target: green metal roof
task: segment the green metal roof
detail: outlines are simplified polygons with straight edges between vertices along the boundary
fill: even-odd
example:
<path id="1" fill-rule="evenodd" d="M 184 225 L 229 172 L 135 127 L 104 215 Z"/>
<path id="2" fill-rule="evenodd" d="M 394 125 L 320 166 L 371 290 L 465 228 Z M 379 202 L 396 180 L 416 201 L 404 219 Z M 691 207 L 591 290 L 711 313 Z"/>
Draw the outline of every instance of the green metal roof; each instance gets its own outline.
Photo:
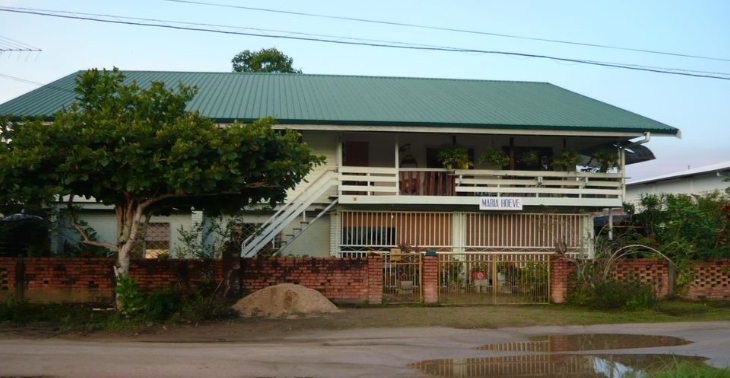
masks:
<path id="1" fill-rule="evenodd" d="M 172 87 L 181 82 L 185 85 L 198 87 L 199 93 L 187 106 L 219 122 L 241 121 L 246 122 L 272 115 L 282 124 L 407 126 L 462 127 L 519 129 L 580 130 L 626 132 L 648 132 L 675 135 L 680 131 L 670 126 L 547 83 L 449 79 L 286 74 L 133 71 L 123 71 L 128 81 L 136 80 L 142 87 L 153 81 L 161 81 Z M 79 72 L 60 79 L 0 105 L 0 114 L 31 117 L 48 117 L 74 100 L 74 78 Z"/>

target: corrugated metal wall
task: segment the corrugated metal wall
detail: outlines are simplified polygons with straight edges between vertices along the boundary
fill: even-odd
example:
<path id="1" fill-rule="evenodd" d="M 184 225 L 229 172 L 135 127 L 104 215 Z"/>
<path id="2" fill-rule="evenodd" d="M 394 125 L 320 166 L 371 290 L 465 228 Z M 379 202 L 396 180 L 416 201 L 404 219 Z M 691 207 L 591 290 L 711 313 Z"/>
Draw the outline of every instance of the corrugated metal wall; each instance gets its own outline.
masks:
<path id="1" fill-rule="evenodd" d="M 346 210 L 338 212 L 341 219 L 338 251 L 340 255 L 349 255 L 371 251 L 387 252 L 391 248 L 406 247 L 418 250 L 435 250 L 442 252 L 553 252 L 559 244 L 564 244 L 569 252 L 590 252 L 593 239 L 592 214 L 558 214 L 546 213 L 506 214 L 450 212 L 368 211 L 352 211 Z"/>

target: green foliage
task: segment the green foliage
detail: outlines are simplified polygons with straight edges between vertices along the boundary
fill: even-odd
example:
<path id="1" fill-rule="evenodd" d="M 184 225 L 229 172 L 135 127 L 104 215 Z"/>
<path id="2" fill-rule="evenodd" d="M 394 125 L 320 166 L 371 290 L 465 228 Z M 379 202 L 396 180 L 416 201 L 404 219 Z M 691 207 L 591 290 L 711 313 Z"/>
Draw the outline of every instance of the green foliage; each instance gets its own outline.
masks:
<path id="1" fill-rule="evenodd" d="M 194 286 L 184 282 L 170 288 L 148 292 L 141 290 L 138 286 L 138 278 L 120 278 L 116 291 L 120 302 L 118 313 L 126 319 L 161 322 L 172 320 L 192 323 L 232 316 L 232 311 L 226 299 L 219 295 L 215 282 L 206 279 Z"/>
<path id="2" fill-rule="evenodd" d="M 666 254 L 674 261 L 680 262 L 684 260 L 703 260 L 711 258 L 717 258 L 730 257 L 730 197 L 718 192 L 705 195 L 644 195 L 641 199 L 640 212 L 631 216 L 630 225 L 635 226 L 633 234 L 629 237 L 660 250 Z"/>
<path id="3" fill-rule="evenodd" d="M 534 164 L 539 162 L 540 156 L 539 151 L 533 149 L 529 149 L 522 152 L 520 158 L 520 162 L 527 164 Z"/>
<path id="4" fill-rule="evenodd" d="M 32 312 L 32 308 L 27 300 L 11 295 L 5 298 L 0 304 L 0 320 L 18 322 L 24 320 L 26 316 Z"/>
<path id="5" fill-rule="evenodd" d="M 578 152 L 570 150 L 563 150 L 553 156 L 552 161 L 552 166 L 554 170 L 559 171 L 575 171 L 577 165 L 580 161 L 580 157 Z"/>
<path id="6" fill-rule="evenodd" d="M 532 260 L 527 260 L 521 270 L 520 275 L 522 278 L 522 282 L 548 283 L 548 265 L 543 262 Z"/>
<path id="7" fill-rule="evenodd" d="M 506 167 L 510 164 L 510 159 L 507 155 L 502 148 L 489 146 L 485 148 L 485 151 L 479 156 L 478 161 L 479 165 L 485 164 L 488 169 L 502 169 Z M 536 154 L 538 152 L 532 151 Z M 537 160 L 537 157 L 534 158 Z"/>
<path id="8" fill-rule="evenodd" d="M 139 278 L 121 275 L 117 277 L 117 284 L 115 288 L 118 304 L 118 312 L 123 316 L 127 318 L 131 318 L 140 314 L 145 309 L 145 297 L 138 287 Z"/>
<path id="9" fill-rule="evenodd" d="M 602 148 L 592 153 L 592 158 L 598 163 L 599 167 L 599 171 L 604 173 L 613 168 L 618 167 L 619 159 L 618 151 L 613 148 Z"/>
<path id="10" fill-rule="evenodd" d="M 325 159 L 314 155 L 298 133 L 290 130 L 278 131 L 273 129 L 274 120 L 270 118 L 258 120 L 250 124 L 234 123 L 223 128 L 197 113 L 186 111 L 186 105 L 196 93 L 196 89 L 179 85 L 177 90 L 170 90 L 160 81 L 143 88 L 135 82 L 128 83 L 122 73 L 115 69 L 111 71 L 90 70 L 76 78 L 76 102 L 55 114 L 53 123 L 45 124 L 40 119 L 11 123 L 7 117 L 0 120 L 2 140 L 0 144 L 0 182 L 4 183 L 0 196 L 0 211 L 16 207 L 38 208 L 60 196 L 73 195 L 94 198 L 104 204 L 115 207 L 120 234 L 117 246 L 105 245 L 120 251 L 119 259 L 127 262 L 132 235 L 148 215 L 167 215 L 174 210 L 202 209 L 208 214 L 234 213 L 247 205 L 266 201 L 273 204 L 283 200 L 288 190 L 294 187 L 317 165 Z"/>
<path id="11" fill-rule="evenodd" d="M 174 254 L 176 258 L 213 259 L 221 258 L 227 243 L 231 242 L 239 246 L 244 241 L 240 238 L 247 236 L 240 233 L 239 226 L 245 223 L 242 215 L 238 215 L 225 219 L 222 217 L 210 217 L 206 222 L 202 223 L 197 222 L 187 229 L 181 226 L 178 230 L 179 237 Z"/>
<path id="12" fill-rule="evenodd" d="M 440 150 L 437 156 L 439 160 L 444 166 L 445 168 L 450 170 L 459 169 L 466 169 L 474 165 L 469 161 L 468 150 L 460 145 L 453 144 L 444 147 Z"/>
<path id="13" fill-rule="evenodd" d="M 694 364 L 686 362 L 673 361 L 663 368 L 642 376 L 645 378 L 730 378 L 730 369 L 720 369 L 709 366 L 703 363 L 701 364 Z"/>
<path id="14" fill-rule="evenodd" d="M 611 310 L 622 309 L 631 311 L 649 309 L 653 308 L 657 302 L 652 287 L 634 280 L 626 281 L 618 281 L 610 278 L 604 279 L 593 277 L 587 280 L 576 279 L 574 290 L 569 291 L 568 302 L 579 306 L 583 306 L 599 310 Z"/>
<path id="15" fill-rule="evenodd" d="M 232 66 L 233 72 L 252 72 L 275 73 L 302 73 L 302 71 L 293 68 L 293 58 L 289 57 L 274 47 L 257 51 L 245 50 L 235 56 L 232 60 Z"/>

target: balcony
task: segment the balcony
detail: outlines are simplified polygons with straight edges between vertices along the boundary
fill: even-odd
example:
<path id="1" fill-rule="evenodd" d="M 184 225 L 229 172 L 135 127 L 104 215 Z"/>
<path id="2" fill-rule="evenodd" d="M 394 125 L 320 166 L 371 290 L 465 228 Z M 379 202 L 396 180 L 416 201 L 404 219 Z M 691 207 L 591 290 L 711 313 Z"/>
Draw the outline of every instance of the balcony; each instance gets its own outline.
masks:
<path id="1" fill-rule="evenodd" d="M 620 207 L 624 196 L 623 173 L 600 173 L 500 170 L 461 170 L 371 167 L 357 167 L 343 166 L 338 169 L 338 185 L 339 203 L 344 204 L 402 204 L 425 205 L 470 205 L 477 206 L 484 197 L 498 198 L 519 198 L 524 206 Z"/>

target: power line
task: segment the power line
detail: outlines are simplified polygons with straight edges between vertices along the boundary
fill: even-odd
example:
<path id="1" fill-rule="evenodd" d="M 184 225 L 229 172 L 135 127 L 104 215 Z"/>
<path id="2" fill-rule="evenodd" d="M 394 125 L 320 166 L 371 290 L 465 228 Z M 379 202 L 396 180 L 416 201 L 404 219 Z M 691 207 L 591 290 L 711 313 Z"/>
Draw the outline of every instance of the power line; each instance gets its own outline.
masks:
<path id="1" fill-rule="evenodd" d="M 66 92 L 75 93 L 76 92 L 67 88 L 59 87 L 52 84 L 46 84 L 18 77 L 0 73 L 0 78 L 3 78 L 19 82 L 38 86 L 57 90 Z"/>
<path id="2" fill-rule="evenodd" d="M 106 23 L 182 30 L 257 37 L 294 40 L 336 44 L 375 47 L 408 50 L 433 51 L 486 54 L 545 59 L 556 61 L 577 63 L 597 66 L 658 73 L 725 80 L 730 80 L 730 77 L 719 76 L 712 74 L 704 74 L 685 72 L 690 70 L 644 66 L 629 64 L 596 61 L 517 52 L 481 50 L 477 49 L 434 47 L 403 44 L 397 45 L 382 43 L 357 42 L 298 36 L 275 35 L 210 29 L 195 27 L 187 27 L 164 24 L 155 24 L 118 20 L 110 20 L 91 17 L 49 13 L 41 11 L 22 10 L 4 7 L 0 11 L 15 13 L 28 14 L 68 19 L 92 21 Z M 718 73 L 722 75 L 730 75 L 726 73 Z M 107 17 L 117 17 L 108 14 Z"/>
<path id="3" fill-rule="evenodd" d="M 626 47 L 611 45 L 544 38 L 524 36 L 510 34 L 489 32 L 446 27 L 442 27 L 427 25 L 369 19 L 302 12 L 244 6 L 188 0 L 160 0 L 168 2 L 200 5 L 218 7 L 230 8 L 254 11 L 294 15 L 301 16 L 350 21 L 404 27 L 452 32 L 479 35 L 536 41 L 561 44 L 628 51 L 652 54 L 664 55 L 688 58 L 722 61 L 730 61 L 730 58 L 724 58 L 703 56 L 681 53 Z"/>
<path id="4" fill-rule="evenodd" d="M 265 32 L 281 33 L 314 37 L 336 38 L 336 39 L 383 43 L 410 46 L 416 46 L 435 47 L 445 49 L 458 49 L 458 47 L 417 43 L 375 39 L 360 38 L 345 36 L 339 36 L 327 34 L 319 34 L 277 29 L 267 29 L 220 24 L 202 23 L 153 18 L 144 18 L 92 13 L 64 11 L 32 8 L 12 7 L 12 9 L 48 12 L 56 14 L 62 14 L 92 16 L 120 19 L 157 22 L 167 24 L 171 23 L 175 24 L 201 26 L 229 28 L 239 30 L 251 30 Z M 621 63 L 620 64 L 627 66 L 684 72 L 689 72 L 720 75 L 730 75 L 730 73 L 708 71 L 683 69 Z"/>
<path id="5" fill-rule="evenodd" d="M 153 18 L 144 18 L 92 13 L 64 11 L 34 8 L 12 7 L 5 7 L 8 9 L 34 11 L 47 12 L 57 14 L 79 15 L 100 17 L 141 21 L 148 21 L 157 22 L 165 24 L 171 23 L 175 24 L 201 26 L 216 27 L 220 27 L 239 30 L 251 30 L 263 32 L 269 32 L 289 34 L 317 37 L 333 38 L 340 39 L 371 42 L 377 42 L 408 45 L 436 47 L 449 48 L 446 46 L 414 43 L 375 39 L 360 38 L 345 36 L 339 36 L 327 34 L 318 34 L 293 31 L 276 29 L 270 29 L 247 27 L 232 25 L 205 23 L 201 23 L 186 21 L 181 21 Z"/>

